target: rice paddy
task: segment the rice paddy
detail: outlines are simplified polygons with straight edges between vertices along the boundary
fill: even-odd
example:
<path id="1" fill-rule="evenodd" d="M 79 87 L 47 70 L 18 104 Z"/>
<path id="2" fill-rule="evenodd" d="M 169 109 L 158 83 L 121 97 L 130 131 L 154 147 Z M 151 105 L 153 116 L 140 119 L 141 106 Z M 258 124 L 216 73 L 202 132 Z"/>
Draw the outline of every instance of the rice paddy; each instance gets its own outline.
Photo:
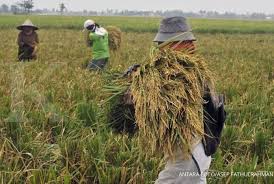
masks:
<path id="1" fill-rule="evenodd" d="M 106 25 L 118 26 L 123 32 L 123 40 L 120 48 L 115 52 L 111 52 L 111 59 L 105 72 L 91 72 L 82 68 L 83 63 L 91 58 L 91 49 L 86 47 L 85 36 L 82 32 L 82 22 L 87 17 L 30 17 L 36 25 L 41 25 L 42 29 L 38 32 L 41 40 L 37 62 L 21 63 L 16 62 L 17 50 L 16 42 L 17 32 L 14 27 L 22 22 L 27 17 L 21 16 L 0 16 L 0 144 L 0 183 L 32 183 L 96 183 L 105 184 L 119 183 L 123 184 L 130 183 L 153 183 L 164 166 L 163 153 L 149 151 L 140 147 L 140 140 L 133 136 L 117 134 L 108 126 L 109 120 L 108 114 L 110 106 L 104 102 L 109 96 L 104 90 L 104 86 L 108 85 L 116 73 L 121 73 L 131 65 L 137 63 L 144 64 L 149 55 L 159 18 L 95 17 Z M 273 77 L 274 39 L 272 22 L 217 20 L 203 20 L 191 19 L 197 39 L 197 52 L 204 58 L 208 66 L 213 73 L 217 91 L 226 95 L 226 108 L 228 116 L 223 134 L 221 145 L 213 159 L 210 171 L 229 172 L 239 172 L 274 171 L 273 157 L 274 153 L 273 98 Z M 212 184 L 227 183 L 273 183 L 273 176 L 264 176 L 242 177 L 230 174 L 221 176 L 215 175 L 208 176 L 208 183 Z"/>

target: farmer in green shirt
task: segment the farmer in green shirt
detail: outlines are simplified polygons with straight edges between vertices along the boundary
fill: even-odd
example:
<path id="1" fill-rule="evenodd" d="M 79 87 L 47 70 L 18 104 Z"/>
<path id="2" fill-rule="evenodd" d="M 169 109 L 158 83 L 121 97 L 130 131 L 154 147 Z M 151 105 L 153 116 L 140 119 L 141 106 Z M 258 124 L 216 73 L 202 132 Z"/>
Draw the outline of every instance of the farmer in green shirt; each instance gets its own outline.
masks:
<path id="1" fill-rule="evenodd" d="M 84 24 L 84 29 L 88 31 L 88 40 L 92 48 L 92 61 L 88 64 L 87 68 L 93 70 L 99 70 L 104 69 L 104 68 L 108 61 L 110 55 L 109 52 L 108 32 L 104 28 L 97 24 L 92 20 L 86 20 Z"/>

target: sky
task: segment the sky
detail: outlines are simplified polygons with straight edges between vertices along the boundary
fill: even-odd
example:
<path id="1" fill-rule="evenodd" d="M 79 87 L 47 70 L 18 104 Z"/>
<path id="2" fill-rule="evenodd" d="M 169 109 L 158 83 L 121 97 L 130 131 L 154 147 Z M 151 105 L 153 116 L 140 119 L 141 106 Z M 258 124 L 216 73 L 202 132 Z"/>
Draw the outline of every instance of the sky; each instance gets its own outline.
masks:
<path id="1" fill-rule="evenodd" d="M 35 8 L 43 9 L 44 8 L 53 9 L 53 8 L 57 9 L 59 4 L 63 1 L 68 9 L 69 10 L 97 10 L 116 9 L 121 10 L 125 9 L 134 10 L 170 10 L 179 9 L 187 12 L 190 11 L 197 12 L 201 10 L 224 12 L 226 11 L 238 13 L 250 13 L 254 12 L 263 13 L 274 13 L 274 0 L 132 0 L 134 1 L 126 0 L 65 0 L 33 0 L 35 4 Z M 21 0 L 0 0 L 0 4 L 4 3 L 10 5 Z"/>

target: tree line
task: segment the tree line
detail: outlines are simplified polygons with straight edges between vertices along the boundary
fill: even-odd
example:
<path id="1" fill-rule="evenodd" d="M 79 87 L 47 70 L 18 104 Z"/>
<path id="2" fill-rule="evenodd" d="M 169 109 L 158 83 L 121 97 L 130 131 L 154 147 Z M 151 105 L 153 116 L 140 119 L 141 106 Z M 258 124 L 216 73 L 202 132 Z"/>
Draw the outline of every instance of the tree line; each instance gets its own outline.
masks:
<path id="1" fill-rule="evenodd" d="M 2 4 L 0 7 L 0 13 L 4 13 L 21 14 L 38 13 L 43 13 L 45 11 L 49 11 L 46 9 L 41 10 L 37 9 L 33 10 L 35 6 L 34 5 L 34 1 L 32 0 L 22 0 L 17 3 L 9 6 L 6 4 Z M 64 3 L 60 3 L 59 6 L 59 10 L 60 14 L 63 14 L 67 9 Z"/>

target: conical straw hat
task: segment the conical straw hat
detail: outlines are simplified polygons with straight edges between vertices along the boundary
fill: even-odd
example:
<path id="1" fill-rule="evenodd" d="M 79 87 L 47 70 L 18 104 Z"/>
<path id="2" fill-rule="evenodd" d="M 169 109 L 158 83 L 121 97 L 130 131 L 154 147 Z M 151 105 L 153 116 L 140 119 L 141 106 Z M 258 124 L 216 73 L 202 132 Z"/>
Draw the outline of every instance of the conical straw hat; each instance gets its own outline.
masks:
<path id="1" fill-rule="evenodd" d="M 22 30 L 24 26 L 25 27 L 31 27 L 35 30 L 36 30 L 40 29 L 34 25 L 33 24 L 28 18 L 23 24 L 17 27 L 18 30 Z"/>

